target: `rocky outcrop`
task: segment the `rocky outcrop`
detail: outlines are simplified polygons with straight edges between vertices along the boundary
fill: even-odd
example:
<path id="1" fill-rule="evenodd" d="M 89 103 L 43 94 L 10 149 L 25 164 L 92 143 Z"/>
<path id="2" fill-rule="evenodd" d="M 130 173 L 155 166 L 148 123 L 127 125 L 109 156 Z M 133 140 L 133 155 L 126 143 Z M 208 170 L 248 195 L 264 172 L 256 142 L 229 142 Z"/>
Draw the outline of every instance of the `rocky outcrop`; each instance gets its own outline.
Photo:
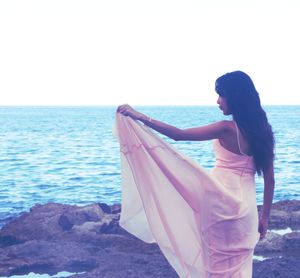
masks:
<path id="1" fill-rule="evenodd" d="M 144 243 L 122 229 L 118 224 L 121 208 L 118 204 L 111 206 L 104 204 L 92 204 L 84 207 L 51 203 L 43 205 L 36 205 L 28 212 L 6 224 L 0 231 L 0 276 L 7 276 L 24 274 L 32 272 L 54 274 L 61 271 L 78 272 L 71 277 L 107 277 L 111 278 L 118 277 L 178 277 L 161 253 L 157 245 Z M 270 258 L 263 261 L 254 261 L 254 277 L 300 277 L 300 271 L 298 266 L 300 261 L 300 234 L 298 230 L 300 225 L 300 201 L 283 201 L 273 204 L 270 221 L 270 231 L 264 240 L 260 241 L 256 248 L 255 253 Z M 291 227 L 291 232 L 281 235 L 276 233 L 276 229 L 283 229 Z M 259 205 L 258 210 L 262 209 Z"/>
<path id="2" fill-rule="evenodd" d="M 256 254 L 261 255 L 273 257 L 276 256 L 297 256 L 300 264 L 300 201 L 292 200 L 289 201 L 284 201 L 278 202 L 273 204 L 270 217 L 269 226 L 270 230 L 267 235 L 265 239 L 260 241 L 257 245 L 255 251 Z M 288 231 L 284 234 L 281 235 L 275 232 L 277 231 L 286 229 L 289 228 L 290 232 Z M 261 211 L 261 206 L 258 206 L 258 211 Z"/>
<path id="3" fill-rule="evenodd" d="M 300 201 L 296 200 L 284 200 L 286 201 L 281 201 L 273 204 L 271 212 L 269 226 L 270 224 L 271 229 L 283 229 L 289 227 L 294 230 L 300 230 Z M 260 212 L 262 208 L 261 204 L 258 207 L 258 211 Z"/>

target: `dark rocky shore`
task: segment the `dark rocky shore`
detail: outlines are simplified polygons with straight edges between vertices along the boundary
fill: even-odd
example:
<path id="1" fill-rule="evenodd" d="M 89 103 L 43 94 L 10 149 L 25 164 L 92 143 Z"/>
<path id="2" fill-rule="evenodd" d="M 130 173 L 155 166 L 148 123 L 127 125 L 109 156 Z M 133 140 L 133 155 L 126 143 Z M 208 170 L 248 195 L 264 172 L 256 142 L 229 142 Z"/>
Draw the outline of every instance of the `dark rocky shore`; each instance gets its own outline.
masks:
<path id="1" fill-rule="evenodd" d="M 109 206 L 105 204 L 94 204 L 82 207 L 52 203 L 44 205 L 36 205 L 28 212 L 15 219 L 10 220 L 0 231 L 0 276 L 6 276 L 26 274 L 32 272 L 53 274 L 63 271 L 68 271 L 74 273 L 82 273 L 69 276 L 73 278 L 90 277 L 105 277 L 109 278 L 130 277 L 178 277 L 163 256 L 156 244 L 147 244 L 137 239 L 119 227 L 118 223 L 120 212 L 120 205 Z M 259 242 L 254 254 L 268 258 L 262 261 L 254 260 L 254 270 L 253 277 L 300 277 L 300 201 L 283 201 L 273 204 L 270 221 L 270 230 L 284 229 L 288 227 L 292 230 L 283 235 L 270 231 L 265 239 Z"/>

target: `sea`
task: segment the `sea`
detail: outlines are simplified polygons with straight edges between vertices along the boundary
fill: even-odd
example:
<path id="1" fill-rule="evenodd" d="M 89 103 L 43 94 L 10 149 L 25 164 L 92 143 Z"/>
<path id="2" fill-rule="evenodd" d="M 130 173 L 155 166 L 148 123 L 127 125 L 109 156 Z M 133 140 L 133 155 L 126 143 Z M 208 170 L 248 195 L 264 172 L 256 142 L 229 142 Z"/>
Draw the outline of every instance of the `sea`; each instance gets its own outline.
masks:
<path id="1" fill-rule="evenodd" d="M 36 204 L 44 204 L 48 202 L 54 202 L 68 204 L 85 205 L 97 202 L 112 204 L 121 202 L 121 180 L 119 144 L 112 132 L 115 121 L 116 106 L 56 107 L 11 107 L 0 107 L 0 227 L 9 219 L 27 211 Z M 264 106 L 275 135 L 276 143 L 275 175 L 276 183 L 274 198 L 274 202 L 281 200 L 300 200 L 300 106 Z M 223 116 L 217 106 L 135 106 L 136 109 L 154 118 L 182 128 L 204 125 L 215 121 L 231 118 Z M 215 161 L 211 141 L 193 142 L 176 142 L 162 136 L 168 142 L 206 168 L 211 170 Z M 263 178 L 256 177 L 257 203 L 262 205 L 263 197 Z"/>

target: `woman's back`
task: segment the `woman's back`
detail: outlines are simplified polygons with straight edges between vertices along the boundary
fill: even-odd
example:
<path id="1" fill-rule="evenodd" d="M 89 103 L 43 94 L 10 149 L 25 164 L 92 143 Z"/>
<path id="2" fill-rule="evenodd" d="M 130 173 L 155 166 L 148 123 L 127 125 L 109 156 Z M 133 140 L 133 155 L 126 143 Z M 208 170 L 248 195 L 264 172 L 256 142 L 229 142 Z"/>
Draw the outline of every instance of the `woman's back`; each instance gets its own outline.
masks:
<path id="1" fill-rule="evenodd" d="M 247 150 L 249 149 L 248 144 L 245 138 L 241 134 L 238 127 L 234 121 L 228 121 L 228 123 L 231 127 L 228 132 L 226 136 L 222 139 L 224 140 L 218 139 L 213 140 L 213 145 L 215 153 L 216 159 L 216 164 L 214 170 L 225 170 L 231 172 L 235 174 L 250 174 L 254 176 L 256 170 L 254 160 L 252 156 L 245 154 L 250 152 Z M 242 148 L 242 146 L 247 146 L 247 148 Z"/>
<path id="2" fill-rule="evenodd" d="M 250 156 L 250 149 L 249 144 L 247 140 L 238 127 L 235 121 L 227 121 L 228 128 L 228 132 L 223 136 L 225 137 L 219 140 L 221 146 L 232 153 L 246 155 Z"/>

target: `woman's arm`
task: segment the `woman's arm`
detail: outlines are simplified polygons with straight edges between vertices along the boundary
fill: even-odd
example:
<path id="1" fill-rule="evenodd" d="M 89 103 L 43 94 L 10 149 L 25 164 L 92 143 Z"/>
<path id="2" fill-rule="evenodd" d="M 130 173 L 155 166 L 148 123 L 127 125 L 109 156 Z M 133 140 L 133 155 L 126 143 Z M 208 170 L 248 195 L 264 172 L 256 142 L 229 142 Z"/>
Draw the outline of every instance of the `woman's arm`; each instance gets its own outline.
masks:
<path id="1" fill-rule="evenodd" d="M 273 199 L 275 183 L 274 172 L 274 168 L 273 163 L 265 170 L 263 170 L 264 186 L 264 197 L 262 210 L 260 216 L 259 227 L 259 231 L 261 235 L 262 239 L 265 235 L 267 231 L 271 208 Z"/>
<path id="2" fill-rule="evenodd" d="M 218 138 L 223 138 L 226 133 L 230 132 L 230 126 L 228 121 L 222 121 L 200 127 L 184 129 L 181 129 L 176 127 L 157 120 L 155 120 L 135 110 L 128 105 L 119 106 L 117 111 L 121 113 L 126 116 L 129 116 L 136 120 L 143 122 L 144 124 L 176 141 L 197 141 L 208 140 Z"/>

